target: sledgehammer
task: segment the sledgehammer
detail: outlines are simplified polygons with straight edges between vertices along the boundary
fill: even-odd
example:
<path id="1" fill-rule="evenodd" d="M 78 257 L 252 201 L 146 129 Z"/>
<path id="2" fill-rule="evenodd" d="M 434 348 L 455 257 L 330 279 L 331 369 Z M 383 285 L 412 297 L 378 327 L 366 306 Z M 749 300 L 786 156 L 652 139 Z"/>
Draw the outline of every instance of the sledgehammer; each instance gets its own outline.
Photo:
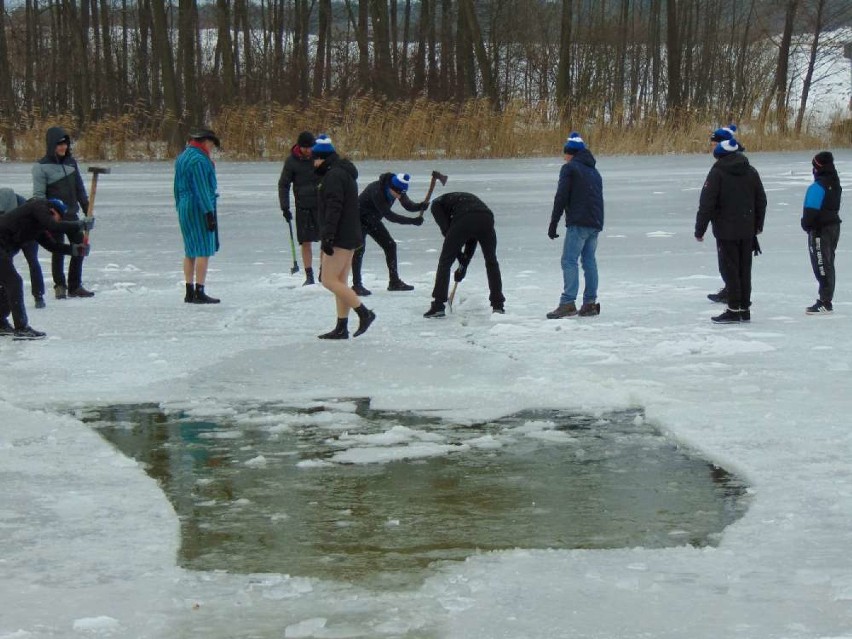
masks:
<path id="1" fill-rule="evenodd" d="M 91 218 L 94 214 L 94 208 L 96 193 L 98 178 L 99 174 L 107 174 L 111 172 L 111 168 L 106 167 L 89 166 L 88 172 L 93 173 L 92 177 L 91 186 L 89 194 L 89 205 L 85 215 Z M 85 243 L 88 243 L 88 238 L 89 232 L 87 229 L 84 234 L 85 238 Z"/>

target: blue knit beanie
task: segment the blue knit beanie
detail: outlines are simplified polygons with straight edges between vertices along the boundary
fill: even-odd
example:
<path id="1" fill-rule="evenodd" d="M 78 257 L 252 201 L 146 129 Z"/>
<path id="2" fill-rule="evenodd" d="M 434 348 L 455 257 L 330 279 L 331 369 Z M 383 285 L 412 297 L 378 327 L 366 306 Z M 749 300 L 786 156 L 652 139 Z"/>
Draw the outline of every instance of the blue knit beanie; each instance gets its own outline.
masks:
<path id="1" fill-rule="evenodd" d="M 741 147 L 735 138 L 731 137 L 730 139 L 724 140 L 718 143 L 714 149 L 713 153 L 714 157 L 719 158 L 735 153 L 741 150 Z"/>
<path id="2" fill-rule="evenodd" d="M 411 178 L 409 174 L 405 173 L 406 174 L 400 173 L 392 176 L 391 181 L 391 188 L 400 193 L 404 193 L 408 190 Z"/>
<path id="3" fill-rule="evenodd" d="M 563 149 L 563 153 L 573 155 L 582 150 L 586 149 L 584 141 L 578 132 L 571 132 L 565 143 Z"/>
<path id="4" fill-rule="evenodd" d="M 326 158 L 335 152 L 335 148 L 333 145 L 331 138 L 324 134 L 322 134 L 316 138 L 316 142 L 312 148 L 312 153 L 314 156 L 322 159 Z"/>
<path id="5" fill-rule="evenodd" d="M 710 136 L 710 141 L 717 142 L 734 139 L 737 128 L 735 124 L 731 124 L 727 127 L 722 127 L 713 131 Z"/>
<path id="6" fill-rule="evenodd" d="M 56 198 L 51 198 L 47 200 L 50 206 L 50 208 L 54 210 L 62 216 L 66 214 L 68 206 L 60 199 Z"/>

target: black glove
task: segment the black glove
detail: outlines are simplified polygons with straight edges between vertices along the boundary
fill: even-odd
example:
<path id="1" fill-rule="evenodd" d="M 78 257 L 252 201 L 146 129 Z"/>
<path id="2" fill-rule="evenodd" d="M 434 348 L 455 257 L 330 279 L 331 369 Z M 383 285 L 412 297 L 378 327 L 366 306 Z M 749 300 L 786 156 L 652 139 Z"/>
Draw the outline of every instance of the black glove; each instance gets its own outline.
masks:
<path id="1" fill-rule="evenodd" d="M 88 216 L 79 220 L 80 231 L 89 231 L 94 227 L 95 223 L 95 216 L 88 217 Z"/>
<path id="2" fill-rule="evenodd" d="M 292 221 L 292 214 L 289 208 L 282 209 L 283 218 L 288 222 L 288 223 Z"/>
<path id="3" fill-rule="evenodd" d="M 424 223 L 424 219 L 421 215 L 417 217 L 413 218 L 412 224 L 416 226 L 420 226 Z"/>
<path id="4" fill-rule="evenodd" d="M 458 266 L 454 272 L 454 282 L 461 282 L 466 275 L 467 263 L 465 263 Z"/>
<path id="5" fill-rule="evenodd" d="M 206 224 L 208 231 L 215 231 L 217 228 L 217 223 L 215 215 L 212 211 L 205 214 Z"/>
<path id="6" fill-rule="evenodd" d="M 551 239 L 556 239 L 560 236 L 557 231 L 557 222 L 551 222 L 548 229 L 548 237 Z"/>
<path id="7" fill-rule="evenodd" d="M 334 240 L 333 236 L 328 238 L 324 238 L 321 242 L 321 250 L 326 254 L 330 256 L 334 254 Z"/>
<path id="8" fill-rule="evenodd" d="M 753 239 L 752 248 L 754 257 L 755 256 L 760 255 L 762 252 L 757 236 L 756 235 Z"/>
<path id="9" fill-rule="evenodd" d="M 79 244 L 71 244 L 71 255 L 74 257 L 85 257 L 89 255 L 90 251 L 90 245 L 87 243 L 83 243 Z"/>

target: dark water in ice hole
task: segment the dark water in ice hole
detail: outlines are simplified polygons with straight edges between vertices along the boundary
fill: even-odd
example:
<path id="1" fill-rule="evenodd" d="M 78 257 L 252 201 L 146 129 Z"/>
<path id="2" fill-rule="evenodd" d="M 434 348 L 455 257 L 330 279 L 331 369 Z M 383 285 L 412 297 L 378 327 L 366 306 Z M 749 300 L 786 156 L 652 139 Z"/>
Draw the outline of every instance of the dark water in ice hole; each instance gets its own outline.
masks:
<path id="1" fill-rule="evenodd" d="M 235 417 L 200 418 L 161 409 L 156 403 L 91 408 L 82 417 L 123 453 L 141 462 L 169 497 L 182 525 L 179 563 L 186 568 L 244 573 L 266 572 L 363 582 L 376 587 L 396 587 L 419 583 L 431 561 L 460 560 L 478 551 L 518 548 L 580 548 L 657 547 L 714 544 L 723 528 L 740 517 L 746 508 L 745 485 L 737 477 L 679 447 L 645 423 L 640 410 L 617 411 L 597 417 L 558 410 L 529 410 L 492 421 L 461 426 L 420 414 L 373 410 L 366 399 L 319 402 L 305 409 L 274 403 L 234 406 Z M 340 440 L 347 435 L 384 433 L 397 425 L 438 436 L 440 443 L 459 444 L 489 435 L 503 447 L 469 449 L 431 458 L 375 463 L 296 467 L 300 461 L 329 459 L 343 448 Z M 543 422 L 551 424 L 544 438 L 527 435 Z"/>

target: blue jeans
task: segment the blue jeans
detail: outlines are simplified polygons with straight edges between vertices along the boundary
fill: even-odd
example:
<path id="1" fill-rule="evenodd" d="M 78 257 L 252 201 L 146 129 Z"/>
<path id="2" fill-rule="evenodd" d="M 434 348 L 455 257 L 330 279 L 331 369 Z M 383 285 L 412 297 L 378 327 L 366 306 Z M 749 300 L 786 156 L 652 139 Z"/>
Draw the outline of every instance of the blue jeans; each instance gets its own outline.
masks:
<path id="1" fill-rule="evenodd" d="M 585 286 L 583 296 L 583 302 L 588 304 L 597 300 L 598 274 L 595 254 L 596 250 L 599 231 L 595 228 L 569 225 L 566 230 L 561 261 L 563 276 L 564 288 L 560 300 L 560 305 L 575 302 L 579 288 L 579 279 L 578 258 L 581 262 L 584 274 Z"/>

